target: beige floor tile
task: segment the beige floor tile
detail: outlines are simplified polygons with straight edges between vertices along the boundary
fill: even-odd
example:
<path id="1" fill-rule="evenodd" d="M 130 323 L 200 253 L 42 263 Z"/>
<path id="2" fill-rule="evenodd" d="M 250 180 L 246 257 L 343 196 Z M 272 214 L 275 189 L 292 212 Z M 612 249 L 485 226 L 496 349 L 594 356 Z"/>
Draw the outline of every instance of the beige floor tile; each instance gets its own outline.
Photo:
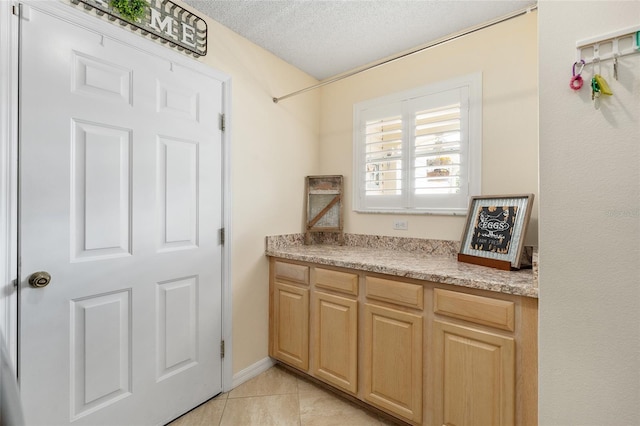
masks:
<path id="1" fill-rule="evenodd" d="M 380 425 L 383 426 L 391 426 L 404 425 L 407 423 L 404 423 L 399 420 L 392 420 L 385 417 L 380 417 Z"/>
<path id="2" fill-rule="evenodd" d="M 313 388 L 307 388 L 299 393 L 301 426 L 357 426 L 380 425 L 382 424 L 378 416 L 367 411 L 347 401 L 340 399 L 330 392 L 311 385 Z"/>
<path id="3" fill-rule="evenodd" d="M 228 393 L 222 394 L 181 417 L 168 426 L 348 426 L 387 426 L 396 424 L 343 399 L 310 381 L 295 375 L 277 366 L 272 368 Z"/>
<path id="4" fill-rule="evenodd" d="M 300 426 L 300 419 L 298 405 L 298 396 L 295 394 L 287 394 L 283 395 L 277 395 L 228 399 L 225 407 L 220 426 Z"/>
<path id="5" fill-rule="evenodd" d="M 256 377 L 240 385 L 229 393 L 229 398 L 241 398 L 251 396 L 275 395 L 290 394 L 296 394 L 298 390 L 297 387 L 297 378 L 292 374 L 280 367 L 275 366 Z"/>
<path id="6" fill-rule="evenodd" d="M 213 400 L 226 400 L 228 398 L 229 392 L 224 392 L 226 393 L 222 393 L 215 397 Z"/>
<path id="7" fill-rule="evenodd" d="M 297 377 L 298 391 L 299 392 L 305 392 L 314 391 L 320 389 L 320 387 L 310 381 L 300 377 Z"/>
<path id="8" fill-rule="evenodd" d="M 226 393 L 225 396 L 218 397 L 205 403 L 174 421 L 168 426 L 200 426 L 219 425 L 225 408 L 226 400 Z"/>

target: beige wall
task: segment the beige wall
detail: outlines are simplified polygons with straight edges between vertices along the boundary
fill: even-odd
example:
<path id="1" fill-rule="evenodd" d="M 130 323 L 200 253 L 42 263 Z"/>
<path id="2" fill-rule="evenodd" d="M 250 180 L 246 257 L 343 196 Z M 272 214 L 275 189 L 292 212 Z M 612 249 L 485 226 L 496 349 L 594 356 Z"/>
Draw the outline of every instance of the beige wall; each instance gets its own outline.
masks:
<path id="1" fill-rule="evenodd" d="M 540 88 L 540 228 L 539 421 L 541 425 L 640 425 L 640 53 L 620 59 L 619 82 L 612 79 L 612 61 L 602 61 L 601 73 L 608 80 L 614 96 L 603 100 L 599 111 L 594 108 L 587 85 L 577 94 L 568 88 L 571 67 L 576 58 L 576 41 L 590 38 L 640 24 L 640 1 L 543 1 L 539 2 Z M 594 69 L 587 65 L 585 75 L 589 80 Z"/>
<path id="2" fill-rule="evenodd" d="M 318 82 L 314 79 L 211 19 L 207 19 L 209 37 L 207 54 L 201 61 L 232 77 L 231 121 L 229 127 L 231 134 L 231 181 L 232 225 L 230 242 L 232 246 L 231 273 L 233 293 L 233 373 L 237 373 L 268 356 L 268 272 L 264 241 L 266 235 L 301 232 L 303 228 L 304 176 L 319 173 L 318 145 L 319 135 L 319 93 L 311 93 L 275 105 L 271 99 Z"/>
<path id="3" fill-rule="evenodd" d="M 414 215 L 404 216 L 408 221 L 408 231 L 396 231 L 392 229 L 393 220 L 399 215 L 356 213 L 352 211 L 352 161 L 353 103 L 479 71 L 483 73 L 483 153 L 482 194 L 537 193 L 538 180 L 537 59 L 537 18 L 534 12 L 415 55 L 324 87 L 321 94 L 321 173 L 326 174 L 341 174 L 345 176 L 346 193 L 345 210 L 345 231 L 352 233 L 460 240 L 465 217 Z M 537 245 L 537 204 L 536 200 L 526 244 Z"/>
<path id="4" fill-rule="evenodd" d="M 304 176 L 317 173 L 345 175 L 347 186 L 345 227 L 348 232 L 459 240 L 465 218 L 444 216 L 408 216 L 409 231 L 391 230 L 393 215 L 357 214 L 351 211 L 352 139 L 352 107 L 355 102 L 479 71 L 483 72 L 483 194 L 537 192 L 537 61 L 536 14 L 532 13 L 364 74 L 274 104 L 270 99 L 315 84 L 315 80 L 211 19 L 207 19 L 209 34 L 208 54 L 202 61 L 232 77 L 231 145 L 232 165 L 232 209 L 233 371 L 236 373 L 267 357 L 268 311 L 267 264 L 264 252 L 264 235 L 302 232 L 303 226 Z M 537 206 L 535 206 L 527 244 L 537 244 Z"/>
<path id="5" fill-rule="evenodd" d="M 364 74 L 273 104 L 270 99 L 315 84 L 315 80 L 209 18 L 209 53 L 202 61 L 232 77 L 232 94 L 231 134 L 232 142 L 232 209 L 233 370 L 235 374 L 267 356 L 268 316 L 267 264 L 264 255 L 264 235 L 301 232 L 303 228 L 304 176 L 317 173 L 345 175 L 347 187 L 345 227 L 347 232 L 459 240 L 465 218 L 444 216 L 409 216 L 409 231 L 393 231 L 391 215 L 357 214 L 351 211 L 352 139 L 352 107 L 355 102 L 479 71 L 483 72 L 483 140 L 483 194 L 537 192 L 537 59 L 536 14 L 532 13 Z M 534 205 L 531 230 L 527 239 L 527 244 L 537 244 L 537 209 Z"/>

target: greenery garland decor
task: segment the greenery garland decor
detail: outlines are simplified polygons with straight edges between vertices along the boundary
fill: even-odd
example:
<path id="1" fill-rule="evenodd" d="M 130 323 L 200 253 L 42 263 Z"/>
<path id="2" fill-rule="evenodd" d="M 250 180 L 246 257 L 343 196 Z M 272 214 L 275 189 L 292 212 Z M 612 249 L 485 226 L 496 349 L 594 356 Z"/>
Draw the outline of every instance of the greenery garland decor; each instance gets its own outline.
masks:
<path id="1" fill-rule="evenodd" d="M 139 21 L 144 16 L 146 9 L 149 5 L 146 0 L 110 0 L 110 4 L 113 8 L 117 10 L 120 15 L 124 18 L 132 22 Z"/>

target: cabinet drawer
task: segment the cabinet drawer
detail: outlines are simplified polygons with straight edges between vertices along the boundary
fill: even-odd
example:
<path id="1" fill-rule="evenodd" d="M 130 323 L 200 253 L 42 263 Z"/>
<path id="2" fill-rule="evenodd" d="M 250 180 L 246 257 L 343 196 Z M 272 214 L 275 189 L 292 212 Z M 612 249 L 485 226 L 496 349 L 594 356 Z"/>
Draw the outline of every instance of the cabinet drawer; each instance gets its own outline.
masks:
<path id="1" fill-rule="evenodd" d="M 434 291 L 434 313 L 460 319 L 509 331 L 514 331 L 514 302 L 451 291 L 436 288 Z"/>
<path id="2" fill-rule="evenodd" d="M 275 264 L 274 279 L 280 281 L 288 281 L 301 284 L 308 285 L 309 283 L 309 267 L 307 266 L 300 265 L 283 262 L 276 261 Z"/>
<path id="3" fill-rule="evenodd" d="M 423 309 L 423 287 L 419 285 L 381 278 L 371 277 L 366 277 L 366 297 L 370 299 L 378 300 L 418 309 Z"/>
<path id="4" fill-rule="evenodd" d="M 320 268 L 316 268 L 316 279 L 315 286 L 333 290 L 351 295 L 358 296 L 358 275 L 356 274 L 337 271 Z"/>

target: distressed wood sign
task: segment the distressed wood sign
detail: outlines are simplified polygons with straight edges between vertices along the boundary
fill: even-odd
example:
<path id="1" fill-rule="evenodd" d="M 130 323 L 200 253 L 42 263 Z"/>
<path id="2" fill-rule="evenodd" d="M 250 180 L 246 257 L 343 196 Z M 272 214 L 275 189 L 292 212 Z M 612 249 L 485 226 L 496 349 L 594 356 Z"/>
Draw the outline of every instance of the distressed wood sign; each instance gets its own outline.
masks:
<path id="1" fill-rule="evenodd" d="M 196 56 L 204 56 L 207 52 L 207 26 L 204 20 L 169 0 L 148 0 L 148 6 L 138 21 L 129 19 L 120 13 L 114 8 L 109 0 L 70 0 L 74 5 L 81 5 L 88 10 L 94 10 L 99 17 L 106 17 L 111 21 L 117 21 L 124 26 L 128 25 L 135 31 L 139 30 L 143 36 L 151 38 L 178 50 Z"/>
<path id="2" fill-rule="evenodd" d="M 311 233 L 318 232 L 324 232 L 337 233 L 339 243 L 344 245 L 342 209 L 343 183 L 343 176 L 339 175 L 325 175 L 321 176 L 307 176 L 305 181 L 306 191 L 306 213 L 305 244 L 311 244 L 312 240 Z"/>

